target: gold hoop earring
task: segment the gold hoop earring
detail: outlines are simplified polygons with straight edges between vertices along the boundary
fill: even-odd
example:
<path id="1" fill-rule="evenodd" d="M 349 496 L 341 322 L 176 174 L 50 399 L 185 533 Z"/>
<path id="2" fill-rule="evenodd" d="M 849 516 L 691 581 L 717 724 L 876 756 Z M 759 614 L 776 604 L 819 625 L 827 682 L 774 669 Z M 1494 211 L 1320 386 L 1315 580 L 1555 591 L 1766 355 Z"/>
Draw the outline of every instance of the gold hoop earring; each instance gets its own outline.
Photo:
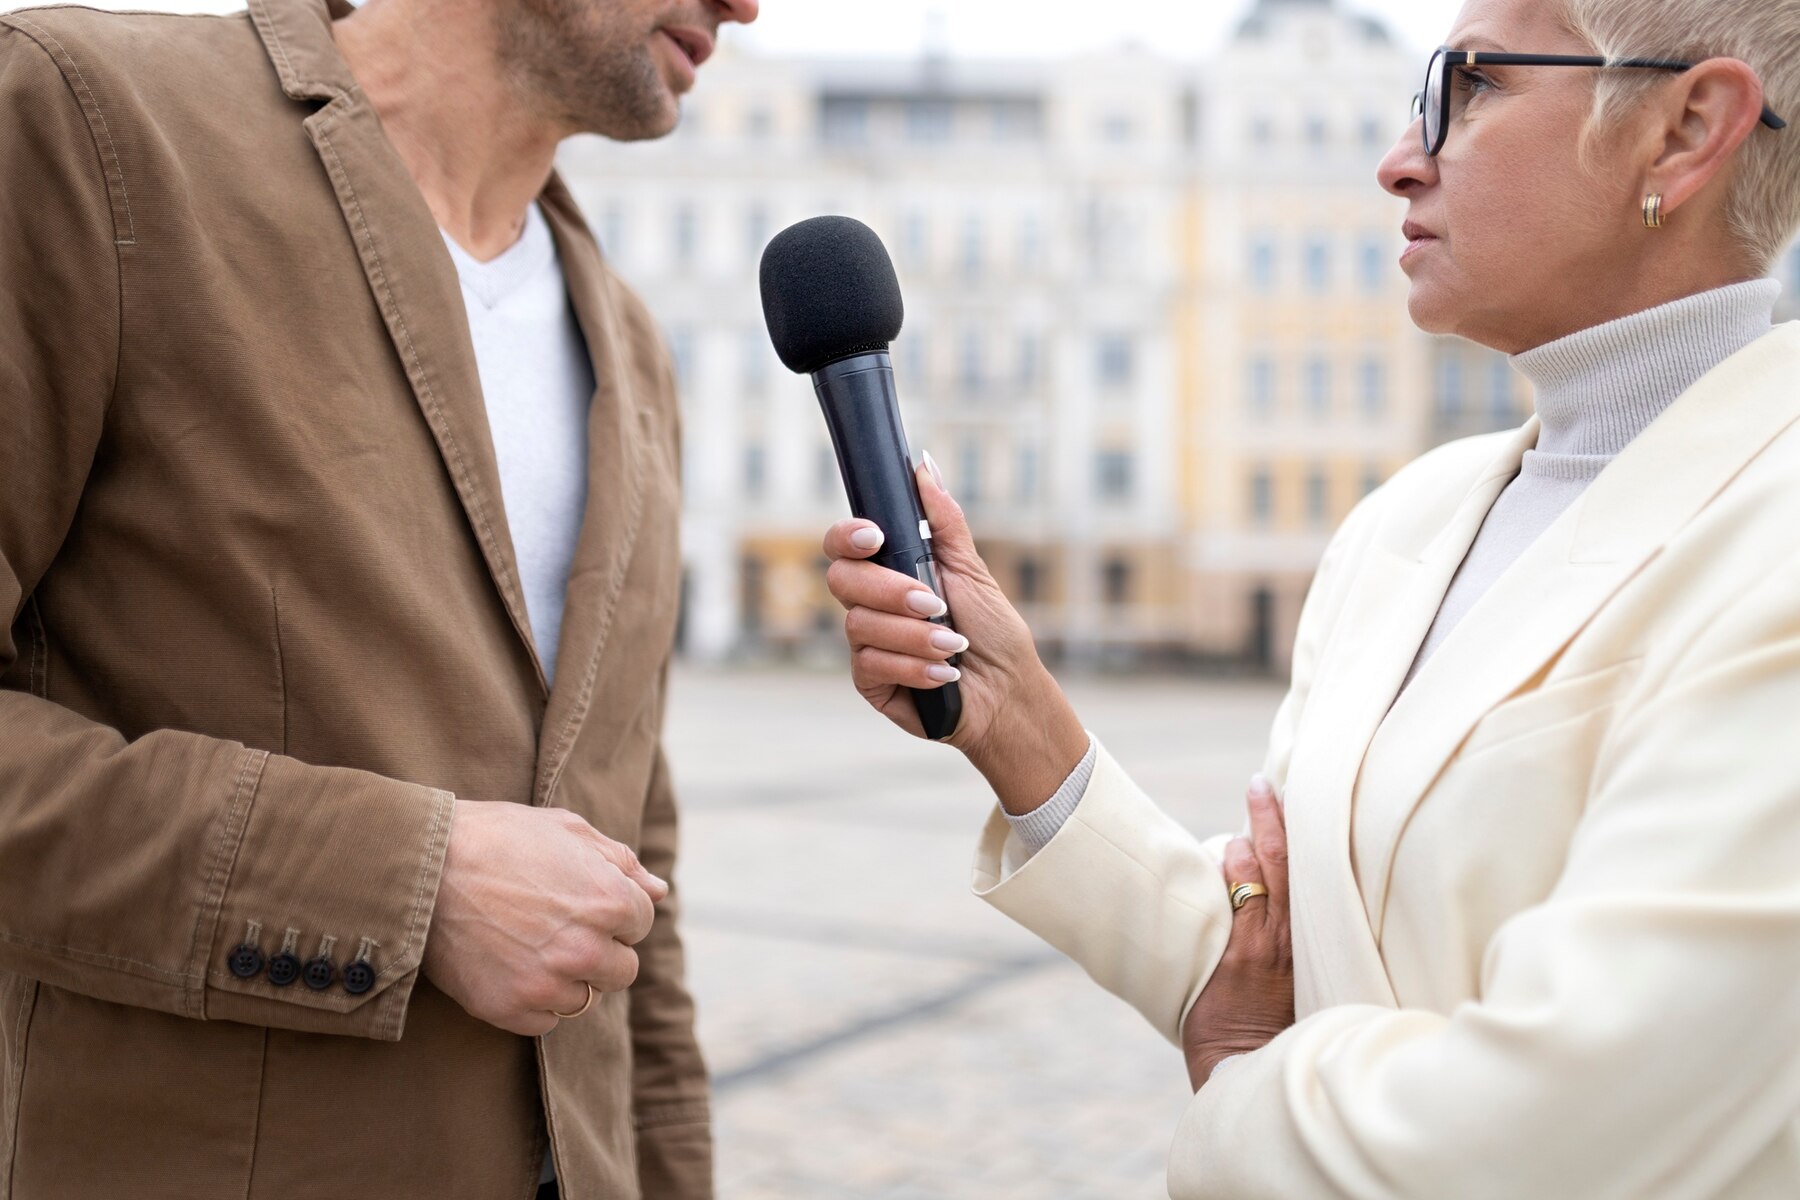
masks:
<path id="1" fill-rule="evenodd" d="M 1646 196 L 1643 205 L 1643 221 L 1646 228 L 1653 229 L 1659 229 L 1663 227 L 1664 221 L 1662 210 L 1664 195 L 1660 193 L 1651 193 Z"/>

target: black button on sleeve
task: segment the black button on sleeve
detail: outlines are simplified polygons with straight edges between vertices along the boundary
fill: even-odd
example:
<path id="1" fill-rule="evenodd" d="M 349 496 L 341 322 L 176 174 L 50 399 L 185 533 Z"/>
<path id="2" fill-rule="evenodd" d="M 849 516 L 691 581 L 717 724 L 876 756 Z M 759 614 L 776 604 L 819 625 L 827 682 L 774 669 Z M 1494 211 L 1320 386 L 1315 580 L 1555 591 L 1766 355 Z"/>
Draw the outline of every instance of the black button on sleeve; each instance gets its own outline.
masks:
<path id="1" fill-rule="evenodd" d="M 264 968 L 265 956 L 259 947 L 246 943 L 238 946 L 232 953 L 228 961 L 229 970 L 237 977 L 245 980 L 254 977 Z"/>
<path id="2" fill-rule="evenodd" d="M 328 959 L 320 957 L 309 961 L 304 967 L 303 978 L 307 986 L 314 990 L 323 990 L 329 987 L 335 979 L 336 971 L 333 963 Z"/>
<path id="3" fill-rule="evenodd" d="M 268 980 L 276 986 L 283 987 L 289 986 L 301 975 L 301 962 L 292 954 L 282 953 L 271 959 L 268 968 Z"/>
<path id="4" fill-rule="evenodd" d="M 344 971 L 343 984 L 345 990 L 352 994 L 359 995 L 367 992 L 372 988 L 375 980 L 375 974 L 372 967 L 368 962 L 359 960 L 347 966 Z"/>

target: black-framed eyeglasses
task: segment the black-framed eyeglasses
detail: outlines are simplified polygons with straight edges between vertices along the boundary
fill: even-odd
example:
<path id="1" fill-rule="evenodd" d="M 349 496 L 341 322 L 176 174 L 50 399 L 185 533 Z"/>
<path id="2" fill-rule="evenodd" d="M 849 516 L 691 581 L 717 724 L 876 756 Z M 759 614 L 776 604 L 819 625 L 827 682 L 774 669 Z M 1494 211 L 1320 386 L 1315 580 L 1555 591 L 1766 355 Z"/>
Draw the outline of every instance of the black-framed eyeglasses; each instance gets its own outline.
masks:
<path id="1" fill-rule="evenodd" d="M 1466 51 L 1440 47 L 1434 54 L 1428 67 L 1425 89 L 1413 97 L 1412 119 L 1424 118 L 1424 140 L 1428 156 L 1437 156 L 1445 143 L 1457 91 L 1452 82 L 1453 73 L 1484 65 L 1499 66 L 1558 66 L 1596 68 L 1646 69 L 1679 72 L 1690 70 L 1697 64 L 1670 60 L 1646 59 L 1611 60 L 1597 56 L 1554 55 Z M 1782 130 L 1788 124 L 1765 103 L 1760 122 L 1772 130 Z"/>

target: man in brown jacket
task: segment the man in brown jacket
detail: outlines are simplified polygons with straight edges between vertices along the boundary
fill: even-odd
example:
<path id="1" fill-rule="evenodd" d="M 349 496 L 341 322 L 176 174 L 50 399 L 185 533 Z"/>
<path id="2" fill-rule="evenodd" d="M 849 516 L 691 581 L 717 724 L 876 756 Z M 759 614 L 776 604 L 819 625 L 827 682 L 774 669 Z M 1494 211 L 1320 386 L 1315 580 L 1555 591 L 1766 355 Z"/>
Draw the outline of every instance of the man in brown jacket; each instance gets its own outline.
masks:
<path id="1" fill-rule="evenodd" d="M 552 1164 L 567 1198 L 681 1200 L 711 1195 L 710 1118 L 672 905 L 675 802 L 659 743 L 678 592 L 678 413 L 669 363 L 646 313 L 607 267 L 550 163 L 558 139 L 585 130 L 626 138 L 664 134 L 722 22 L 753 20 L 757 0 L 369 0 L 252 0 L 250 13 L 206 18 L 39 8 L 0 15 L 0 614 L 0 1028 L 0 1200 L 358 1196 L 524 1200 Z M 549 230 L 595 385 L 585 419 L 585 503 L 574 516 L 555 661 L 540 659 L 466 309 L 446 236 L 476 261 L 505 252 L 534 202 Z"/>

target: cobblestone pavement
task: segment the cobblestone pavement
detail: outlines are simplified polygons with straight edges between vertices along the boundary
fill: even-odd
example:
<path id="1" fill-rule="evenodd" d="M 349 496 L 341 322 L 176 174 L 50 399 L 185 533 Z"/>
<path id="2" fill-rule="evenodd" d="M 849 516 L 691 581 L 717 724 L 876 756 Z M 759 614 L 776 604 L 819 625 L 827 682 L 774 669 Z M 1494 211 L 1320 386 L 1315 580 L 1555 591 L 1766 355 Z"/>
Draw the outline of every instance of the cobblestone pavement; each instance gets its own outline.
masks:
<path id="1" fill-rule="evenodd" d="M 841 672 L 681 670 L 672 685 L 668 746 L 685 812 L 680 882 L 702 1040 L 714 1074 L 721 1200 L 1151 1200 L 1162 1195 L 1166 1147 L 1188 1092 L 1180 1056 L 1123 1004 L 1100 991 L 1075 967 L 970 895 L 967 868 L 991 795 L 956 752 L 912 740 L 865 707 Z M 1107 678 L 1068 685 L 1082 718 L 1170 813 L 1204 835 L 1237 825 L 1248 776 L 1258 768 L 1279 690 L 1266 683 Z"/>

